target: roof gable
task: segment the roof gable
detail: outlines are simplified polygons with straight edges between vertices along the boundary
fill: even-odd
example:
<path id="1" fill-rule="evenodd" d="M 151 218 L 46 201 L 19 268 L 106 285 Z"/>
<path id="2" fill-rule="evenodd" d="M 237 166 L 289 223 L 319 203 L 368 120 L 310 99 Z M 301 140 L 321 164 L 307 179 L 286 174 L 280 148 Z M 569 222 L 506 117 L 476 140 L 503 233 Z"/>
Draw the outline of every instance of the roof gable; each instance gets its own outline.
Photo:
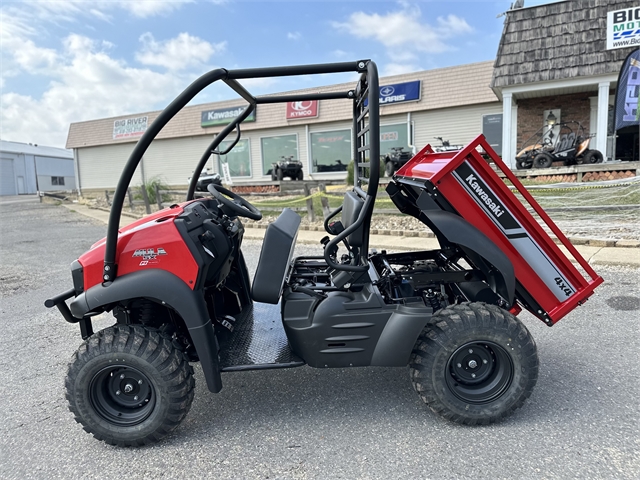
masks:
<path id="1" fill-rule="evenodd" d="M 536 7 L 516 9 L 507 12 L 503 32 L 494 66 L 491 87 L 496 88 L 538 82 L 617 73 L 621 69 L 621 64 L 633 47 L 606 51 L 606 34 L 607 12 L 632 7 L 638 7 L 637 1 L 617 0 L 571 0 L 552 3 Z"/>

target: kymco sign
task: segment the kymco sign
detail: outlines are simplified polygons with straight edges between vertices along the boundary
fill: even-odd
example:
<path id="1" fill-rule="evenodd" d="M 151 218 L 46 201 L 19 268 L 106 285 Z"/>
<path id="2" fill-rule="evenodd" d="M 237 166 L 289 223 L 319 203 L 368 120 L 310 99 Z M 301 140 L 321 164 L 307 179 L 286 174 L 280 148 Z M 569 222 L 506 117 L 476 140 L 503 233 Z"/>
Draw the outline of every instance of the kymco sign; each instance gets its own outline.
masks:
<path id="1" fill-rule="evenodd" d="M 286 109 L 286 119 L 289 120 L 293 119 L 310 118 L 318 117 L 318 100 L 310 100 L 306 101 L 288 102 Z"/>

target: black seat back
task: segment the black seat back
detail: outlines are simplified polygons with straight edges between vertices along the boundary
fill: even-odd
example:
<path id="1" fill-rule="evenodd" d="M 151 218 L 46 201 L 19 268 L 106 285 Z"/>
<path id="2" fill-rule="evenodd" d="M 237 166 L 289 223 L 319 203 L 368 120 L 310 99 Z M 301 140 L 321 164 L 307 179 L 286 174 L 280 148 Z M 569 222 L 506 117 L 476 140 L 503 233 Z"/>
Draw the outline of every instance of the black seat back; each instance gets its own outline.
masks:
<path id="1" fill-rule="evenodd" d="M 365 201 L 353 191 L 347 191 L 344 196 L 341 222 L 345 229 L 346 229 L 356 222 L 360 214 Z M 358 229 L 353 232 L 347 237 L 347 241 L 351 246 L 360 247 L 364 245 L 364 230 L 365 226 L 363 223 Z"/>
<path id="2" fill-rule="evenodd" d="M 301 217 L 286 207 L 278 219 L 269 225 L 266 230 L 258 264 L 251 289 L 251 296 L 255 301 L 264 303 L 277 304 L 280 298 L 285 280 L 292 258 Z"/>

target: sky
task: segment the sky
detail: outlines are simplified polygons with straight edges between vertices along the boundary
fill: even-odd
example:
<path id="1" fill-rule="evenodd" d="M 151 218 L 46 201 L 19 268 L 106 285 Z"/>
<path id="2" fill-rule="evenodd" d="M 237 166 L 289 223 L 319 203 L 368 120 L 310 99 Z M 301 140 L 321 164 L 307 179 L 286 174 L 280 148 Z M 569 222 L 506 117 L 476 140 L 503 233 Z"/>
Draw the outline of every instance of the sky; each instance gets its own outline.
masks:
<path id="1" fill-rule="evenodd" d="M 496 17 L 508 9 L 512 2 L 499 0 L 453 1 L 352 1 L 144 0 L 41 0 L 21 1 L 3 0 L 0 7 L 0 139 L 64 148 L 70 123 L 162 109 L 197 77 L 215 68 L 248 68 L 372 59 L 377 63 L 381 76 L 452 66 L 495 59 L 505 17 Z M 243 82 L 252 94 L 257 95 L 349 81 L 355 78 L 351 73 L 322 76 L 256 80 Z M 227 86 L 212 86 L 193 99 L 194 104 L 237 98 Z M 526 0 L 526 7 L 548 2 L 542 0 Z"/>

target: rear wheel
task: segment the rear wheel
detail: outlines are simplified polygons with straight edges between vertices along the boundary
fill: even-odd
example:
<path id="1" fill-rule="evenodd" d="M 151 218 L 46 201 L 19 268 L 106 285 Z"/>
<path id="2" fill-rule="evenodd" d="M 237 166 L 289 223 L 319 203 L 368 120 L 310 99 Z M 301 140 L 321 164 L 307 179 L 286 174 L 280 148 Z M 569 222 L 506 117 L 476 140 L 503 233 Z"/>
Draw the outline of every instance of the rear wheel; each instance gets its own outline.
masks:
<path id="1" fill-rule="evenodd" d="M 69 402 L 69 407 L 77 422 L 96 438 L 112 445 L 125 446 L 138 446 L 157 442 L 177 427 L 189 411 L 194 395 L 195 382 L 192 368 L 183 352 L 176 347 L 170 338 L 157 331 L 145 327 L 117 325 L 97 333 L 80 346 L 69 367 L 66 383 L 66 396 Z"/>
<path id="2" fill-rule="evenodd" d="M 278 168 L 276 171 L 276 176 L 278 181 L 282 181 L 284 177 L 284 173 L 283 173 L 282 169 Z"/>
<path id="3" fill-rule="evenodd" d="M 431 410 L 449 420 L 468 425 L 493 423 L 507 416 L 522 405 L 530 395 L 537 381 L 538 369 L 538 360 L 535 342 L 521 322 L 511 314 L 495 306 L 478 303 L 466 303 L 447 307 L 437 312 L 422 332 L 414 348 L 410 362 L 410 375 L 414 388 Z"/>
<path id="4" fill-rule="evenodd" d="M 296 177 L 298 179 L 296 180 L 302 181 L 304 177 L 303 171 L 301 170 L 299 170 Z"/>
<path id="5" fill-rule="evenodd" d="M 583 163 L 587 164 L 591 164 L 602 163 L 603 161 L 603 156 L 601 152 L 597 150 L 590 150 L 585 154 L 584 158 Z"/>
<path id="6" fill-rule="evenodd" d="M 550 168 L 553 162 L 553 159 L 551 155 L 543 152 L 538 154 L 534 157 L 533 164 L 533 168 Z"/>

